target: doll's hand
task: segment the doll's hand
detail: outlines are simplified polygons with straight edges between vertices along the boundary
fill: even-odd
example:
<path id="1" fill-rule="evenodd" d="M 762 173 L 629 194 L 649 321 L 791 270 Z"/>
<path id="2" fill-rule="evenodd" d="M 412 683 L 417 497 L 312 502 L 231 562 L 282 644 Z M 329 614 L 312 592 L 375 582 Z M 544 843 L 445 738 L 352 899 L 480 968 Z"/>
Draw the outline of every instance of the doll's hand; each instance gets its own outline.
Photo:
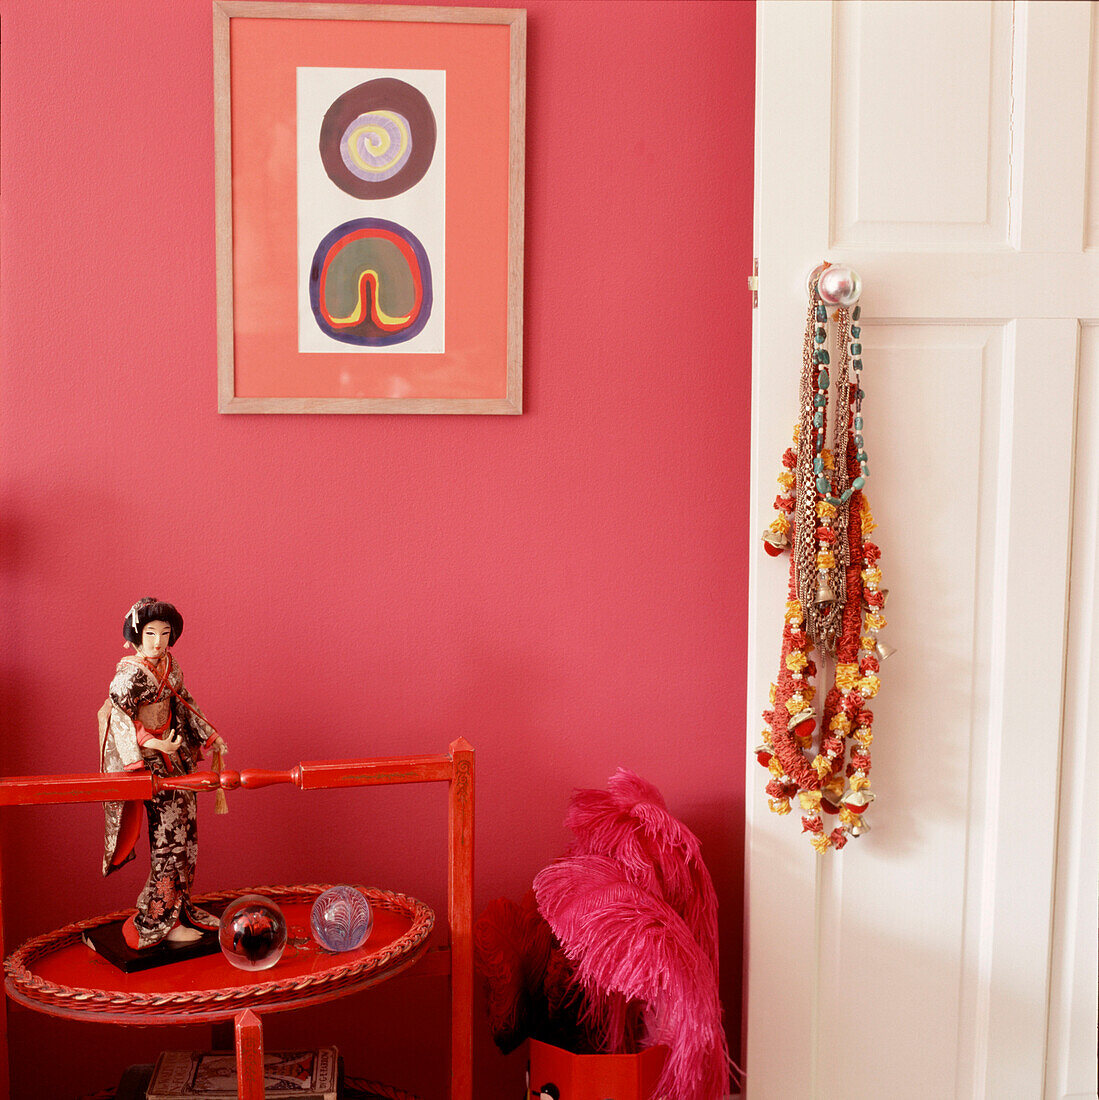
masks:
<path id="1" fill-rule="evenodd" d="M 213 752 L 225 756 L 229 751 L 225 742 L 219 735 L 211 744 L 210 747 Z"/>
<path id="2" fill-rule="evenodd" d="M 169 753 L 173 753 L 180 747 L 182 740 L 180 732 L 173 730 L 166 739 L 150 739 L 145 742 L 143 747 L 154 749 L 158 751 Z"/>

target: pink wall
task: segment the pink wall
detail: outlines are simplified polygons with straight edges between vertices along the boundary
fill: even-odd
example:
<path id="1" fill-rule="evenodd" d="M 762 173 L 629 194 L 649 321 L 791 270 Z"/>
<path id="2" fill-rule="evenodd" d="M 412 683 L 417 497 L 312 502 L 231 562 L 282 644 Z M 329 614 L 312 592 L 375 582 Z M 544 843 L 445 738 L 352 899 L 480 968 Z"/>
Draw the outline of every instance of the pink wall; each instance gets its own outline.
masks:
<path id="1" fill-rule="evenodd" d="M 95 716 L 121 649 L 121 615 L 136 597 L 152 593 L 179 603 L 188 625 L 176 651 L 193 692 L 229 740 L 234 766 L 284 767 L 300 759 L 437 751 L 461 733 L 479 750 L 477 907 L 495 895 L 517 896 L 567 841 L 560 821 L 572 787 L 600 784 L 621 764 L 660 785 L 671 808 L 699 834 L 722 901 L 723 992 L 731 1038 L 739 1037 L 750 310 L 743 278 L 750 268 L 754 8 L 751 4 L 529 1 L 525 414 L 520 417 L 220 417 L 215 392 L 211 15 L 208 0 L 162 4 L 3 0 L 2 327 L 0 553 L 5 631 L 0 639 L 1 769 L 5 774 L 94 770 Z M 441 790 L 309 795 L 278 789 L 234 796 L 229 817 L 203 813 L 200 888 L 358 877 L 444 904 Z M 99 807 L 4 811 L 6 943 L 133 901 L 146 864 L 101 881 Z M 353 1069 L 438 1096 L 441 990 L 422 978 L 324 1008 L 269 1019 L 268 1045 L 336 1040 Z M 169 1045 L 206 1046 L 207 1035 L 65 1024 L 12 1008 L 9 1021 L 19 1095 L 68 1096 L 107 1084 L 113 1074 Z M 478 1021 L 479 1096 L 518 1095 L 522 1057 L 499 1058 Z"/>

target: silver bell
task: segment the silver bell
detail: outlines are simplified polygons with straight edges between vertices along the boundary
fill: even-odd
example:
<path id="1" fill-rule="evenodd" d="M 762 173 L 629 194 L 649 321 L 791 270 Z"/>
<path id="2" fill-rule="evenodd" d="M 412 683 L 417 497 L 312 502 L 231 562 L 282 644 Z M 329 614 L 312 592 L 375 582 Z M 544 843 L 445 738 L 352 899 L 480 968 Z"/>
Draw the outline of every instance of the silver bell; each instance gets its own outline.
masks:
<path id="1" fill-rule="evenodd" d="M 889 645 L 883 642 L 878 641 L 875 646 L 875 651 L 880 661 L 887 659 L 897 652 L 896 648 Z"/>
<path id="2" fill-rule="evenodd" d="M 818 605 L 833 602 L 836 600 L 836 593 L 826 577 L 820 580 L 814 602 Z"/>
<path id="3" fill-rule="evenodd" d="M 870 824 L 860 820 L 858 823 L 850 827 L 849 832 L 852 837 L 858 837 L 871 830 Z"/>

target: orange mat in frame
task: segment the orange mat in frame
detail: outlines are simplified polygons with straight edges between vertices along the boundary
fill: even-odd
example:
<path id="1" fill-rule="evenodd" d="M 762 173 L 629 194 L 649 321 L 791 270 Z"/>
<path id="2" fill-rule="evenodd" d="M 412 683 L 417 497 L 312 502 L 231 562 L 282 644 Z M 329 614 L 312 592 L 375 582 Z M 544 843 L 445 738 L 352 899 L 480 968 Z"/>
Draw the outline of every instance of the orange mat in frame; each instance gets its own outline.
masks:
<path id="1" fill-rule="evenodd" d="M 233 232 L 234 392 L 235 398 L 374 398 L 502 400 L 508 392 L 508 261 L 510 27 L 504 24 L 265 18 L 232 18 L 230 25 Z M 298 352 L 296 70 L 302 68 L 440 69 L 446 71 L 446 256 L 433 261 L 446 264 L 445 354 Z"/>

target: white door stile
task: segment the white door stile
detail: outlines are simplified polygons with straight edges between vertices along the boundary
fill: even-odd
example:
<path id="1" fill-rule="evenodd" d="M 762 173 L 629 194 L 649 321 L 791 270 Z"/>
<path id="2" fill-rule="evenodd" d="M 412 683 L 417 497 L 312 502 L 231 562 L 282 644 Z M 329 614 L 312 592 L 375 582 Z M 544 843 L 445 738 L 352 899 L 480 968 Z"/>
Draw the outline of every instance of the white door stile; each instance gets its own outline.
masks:
<path id="1" fill-rule="evenodd" d="M 786 133 L 770 124 L 771 114 L 802 112 L 804 103 L 830 84 L 830 50 L 804 47 L 789 66 L 767 63 L 791 42 L 812 46 L 812 33 L 806 33 L 805 3 L 757 5 L 757 80 L 755 208 L 760 285 L 769 288 L 759 295 L 753 330 L 751 529 L 760 531 L 769 520 L 780 458 L 789 441 L 797 410 L 789 399 L 797 383 L 790 364 L 799 364 L 805 310 L 804 271 L 798 271 L 809 227 L 827 218 L 827 196 L 807 189 L 785 221 L 771 206 L 768 190 L 770 179 L 806 179 L 806 163 L 828 164 L 828 132 L 799 133 L 797 148 L 790 144 Z M 760 771 L 752 755 L 748 774 L 746 869 L 746 1013 L 748 1073 L 748 1097 L 795 1097 L 814 1072 L 816 1061 L 810 1054 L 815 1035 L 819 953 L 815 950 L 817 865 L 805 859 L 801 841 L 788 829 L 756 829 L 758 814 L 768 812 L 759 795 Z M 777 632 L 785 602 L 785 577 L 775 563 L 758 552 L 758 541 L 753 537 L 749 562 L 748 673 L 749 683 L 748 744 L 753 749 L 765 693 L 780 644 Z M 768 1092 L 755 1092 L 756 1064 L 765 1063 Z M 776 393 L 785 407 L 773 415 Z M 783 996 L 773 996 L 773 983 L 781 983 Z M 776 348 L 793 350 L 776 358 Z"/>
<path id="2" fill-rule="evenodd" d="M 769 814 L 753 752 L 748 761 L 746 1044 L 748 1098 L 917 1097 L 1071 1098 L 1095 1092 L 1095 826 L 1096 754 L 1086 686 L 1099 665 L 1090 625 L 1095 613 L 1099 418 L 1099 121 L 1099 3 L 906 4 L 765 0 L 757 5 L 756 222 L 760 293 L 753 339 L 752 529 L 758 534 L 771 518 L 778 466 L 795 418 L 807 272 L 822 259 L 852 264 L 862 275 L 870 498 L 891 598 L 883 638 L 900 650 L 884 667 L 875 712 L 873 831 L 839 853 L 813 854 L 796 821 Z M 778 661 L 788 559 L 768 559 L 753 539 L 750 560 L 748 735 L 752 750 Z M 925 143 L 955 117 L 964 140 L 906 148 L 905 125 Z"/>
<path id="3" fill-rule="evenodd" d="M 1095 881 L 1099 858 L 1099 836 L 1095 816 L 1095 793 L 1099 788 L 1099 694 L 1099 645 L 1095 634 L 1099 616 L 1099 348 L 1099 324 L 1082 326 L 1077 412 L 1074 523 L 1060 807 L 1050 1013 L 1045 1096 L 1057 1100 L 1093 1100 L 1095 1095 L 1096 929 L 1099 925 L 1099 904 Z"/>
<path id="4" fill-rule="evenodd" d="M 1054 878 L 1061 728 L 1060 716 L 1065 672 L 1075 419 L 1075 370 L 1038 371 L 1032 365 L 1047 361 L 1075 366 L 1078 357 L 1076 320 L 1017 320 L 1010 397 L 1003 402 L 1002 493 L 996 512 L 1004 522 L 997 536 L 995 651 L 992 680 L 1001 701 L 987 729 L 991 757 L 987 780 L 989 818 L 981 856 L 985 871 L 980 911 L 981 945 L 989 979 L 982 984 L 978 1020 L 987 1014 L 986 1057 L 978 1064 L 975 1096 L 1042 1096 L 1049 983 L 1049 949 Z M 1021 1057 L 1019 1047 L 1033 1048 Z"/>

